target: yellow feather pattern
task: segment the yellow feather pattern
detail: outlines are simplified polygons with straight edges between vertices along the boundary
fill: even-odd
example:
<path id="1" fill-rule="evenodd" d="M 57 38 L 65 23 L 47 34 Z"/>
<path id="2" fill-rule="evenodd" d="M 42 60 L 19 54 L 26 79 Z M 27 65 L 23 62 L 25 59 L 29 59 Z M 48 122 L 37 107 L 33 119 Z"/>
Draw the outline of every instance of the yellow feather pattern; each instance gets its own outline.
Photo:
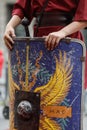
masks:
<path id="1" fill-rule="evenodd" d="M 57 122 L 48 118 L 44 117 L 40 120 L 40 129 L 38 130 L 62 130 L 60 125 L 58 124 L 57 123 Z"/>
<path id="2" fill-rule="evenodd" d="M 9 64 L 8 69 L 9 73 L 8 71 L 9 77 L 9 91 L 10 103 L 10 107 L 9 105 L 10 109 L 10 130 L 16 130 L 14 127 L 14 104 L 15 96 L 14 96 L 16 88 L 18 90 L 19 90 L 19 86 L 15 84 L 17 83 L 14 83 L 12 77 L 12 73 L 11 69 L 10 62 L 9 62 L 8 66 Z"/>
<path id="3" fill-rule="evenodd" d="M 72 80 L 72 68 L 70 59 L 67 59 L 66 53 L 64 51 L 63 55 L 61 51 L 59 54 L 61 54 L 58 56 L 60 56 L 59 60 L 56 58 L 55 57 L 56 63 L 56 68 L 55 72 L 50 79 L 48 83 L 48 84 L 45 85 L 40 87 L 36 88 L 35 92 L 41 92 L 41 106 L 44 106 L 45 104 L 48 105 L 56 105 L 62 102 L 67 95 L 70 89 L 71 84 Z"/>
<path id="4" fill-rule="evenodd" d="M 40 92 L 41 94 L 41 107 L 43 107 L 45 105 L 57 105 L 61 103 L 67 95 L 70 89 L 71 84 L 72 80 L 72 71 L 71 62 L 69 58 L 67 60 L 67 56 L 65 52 L 63 54 L 60 50 L 59 54 L 59 58 L 58 60 L 55 56 L 56 65 L 56 69 L 54 73 L 51 77 L 49 81 L 46 85 L 41 86 L 37 88 L 36 88 L 34 92 Z M 12 77 L 12 73 L 10 69 L 10 66 L 9 67 L 9 74 L 10 80 L 9 78 L 10 84 L 10 101 L 12 105 L 9 107 L 11 107 L 10 116 L 10 130 L 17 130 L 14 127 L 14 115 L 13 111 L 14 101 L 15 100 L 14 97 L 15 90 L 19 90 L 19 86 L 13 81 Z M 40 120 L 40 125 L 39 130 L 62 130 L 61 126 L 55 121 L 51 119 L 46 117 L 42 117 Z M 23 90 L 27 91 L 26 87 L 25 86 L 23 81 L 22 86 L 23 84 Z M 26 80 L 26 84 L 28 84 L 28 81 Z M 26 79 L 27 79 L 28 74 L 27 76 L 26 74 Z M 10 63 L 8 64 L 10 65 Z"/>

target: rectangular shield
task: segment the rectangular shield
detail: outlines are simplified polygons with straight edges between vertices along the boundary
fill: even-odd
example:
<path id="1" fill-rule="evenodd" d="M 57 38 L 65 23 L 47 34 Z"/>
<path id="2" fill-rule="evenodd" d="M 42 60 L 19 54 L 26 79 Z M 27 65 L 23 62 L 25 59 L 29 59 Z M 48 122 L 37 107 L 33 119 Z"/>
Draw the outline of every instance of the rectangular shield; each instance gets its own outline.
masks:
<path id="1" fill-rule="evenodd" d="M 40 93 L 40 100 L 39 98 L 40 104 L 40 109 L 37 110 L 39 114 L 38 120 L 38 130 L 82 130 L 82 118 L 83 120 L 82 113 L 83 113 L 82 109 L 83 103 L 82 99 L 83 95 L 84 75 L 84 71 L 85 67 L 84 65 L 85 57 L 85 44 L 81 41 L 77 39 L 65 39 L 60 41 L 60 43 L 54 50 L 50 51 L 45 48 L 44 39 L 42 38 L 15 38 L 14 40 L 15 42 L 13 50 L 9 52 L 9 68 L 10 90 L 10 101 L 11 105 L 10 110 L 10 125 L 11 123 L 10 130 L 11 130 L 15 128 L 14 121 L 15 123 L 15 117 L 18 120 L 15 114 L 17 111 L 14 104 L 17 100 L 15 96 L 15 91 L 23 91 L 35 93 Z M 30 123 L 27 123 L 27 126 L 28 130 L 34 130 L 35 127 L 30 128 Z M 26 123 L 21 122 L 23 123 L 22 125 L 26 125 Z M 32 117 L 30 121 L 31 122 L 33 122 Z M 21 101 L 23 97 L 21 95 Z M 33 100 L 31 104 L 33 105 Z M 32 99 L 35 100 L 35 97 Z M 22 127 L 25 128 L 26 126 Z M 21 125 L 20 123 L 18 124 Z M 22 129 L 25 130 L 27 129 Z"/>

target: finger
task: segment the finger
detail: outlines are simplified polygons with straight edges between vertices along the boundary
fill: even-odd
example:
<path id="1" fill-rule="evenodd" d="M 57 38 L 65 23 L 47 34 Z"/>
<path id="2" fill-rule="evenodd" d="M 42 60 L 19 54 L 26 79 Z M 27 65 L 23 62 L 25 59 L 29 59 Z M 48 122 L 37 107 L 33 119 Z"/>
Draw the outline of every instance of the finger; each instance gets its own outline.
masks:
<path id="1" fill-rule="evenodd" d="M 15 32 L 13 29 L 10 34 L 11 34 L 11 37 L 16 37 Z"/>
<path id="2" fill-rule="evenodd" d="M 56 46 L 56 42 L 57 38 L 55 37 L 54 37 L 51 42 L 51 46 L 50 50 L 53 50 Z"/>
<path id="3" fill-rule="evenodd" d="M 4 39 L 8 41 L 13 44 L 14 44 L 14 42 L 11 36 L 7 35 L 7 37 L 6 35 Z"/>
<path id="4" fill-rule="evenodd" d="M 11 44 L 8 40 L 5 39 L 5 45 L 6 45 L 8 49 L 12 50 L 13 48 L 12 42 Z"/>
<path id="5" fill-rule="evenodd" d="M 6 43 L 6 47 L 10 50 L 14 49 L 13 48 L 9 43 Z"/>
<path id="6" fill-rule="evenodd" d="M 45 46 L 47 49 L 47 43 L 49 36 L 46 36 L 45 39 Z"/>
<path id="7" fill-rule="evenodd" d="M 57 38 L 56 41 L 55 47 L 57 47 L 59 45 L 61 38 Z"/>
<path id="8" fill-rule="evenodd" d="M 51 34 L 48 38 L 47 45 L 47 49 L 50 50 L 51 50 L 51 46 L 53 37 Z"/>
<path id="9" fill-rule="evenodd" d="M 8 36 L 7 38 L 9 41 L 10 42 L 13 44 L 14 44 L 14 42 L 11 36 Z"/>

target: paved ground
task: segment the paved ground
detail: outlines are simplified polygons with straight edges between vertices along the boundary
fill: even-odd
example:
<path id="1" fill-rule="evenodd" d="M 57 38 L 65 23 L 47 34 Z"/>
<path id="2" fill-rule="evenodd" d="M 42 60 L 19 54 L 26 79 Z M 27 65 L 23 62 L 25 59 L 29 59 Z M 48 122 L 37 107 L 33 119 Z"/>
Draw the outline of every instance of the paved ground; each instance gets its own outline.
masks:
<path id="1" fill-rule="evenodd" d="M 0 130 L 9 130 L 9 120 L 4 119 L 3 115 L 2 114 L 3 107 L 0 107 Z M 83 130 L 87 130 L 87 116 L 84 116 L 83 121 Z"/>
<path id="2" fill-rule="evenodd" d="M 85 116 L 83 120 L 83 130 L 87 130 L 87 116 Z"/>
<path id="3" fill-rule="evenodd" d="M 9 128 L 9 120 L 4 119 L 2 112 L 3 108 L 3 107 L 0 106 L 0 130 L 8 130 Z"/>
<path id="4" fill-rule="evenodd" d="M 9 121 L 4 119 L 0 119 L 0 130 L 9 130 Z"/>

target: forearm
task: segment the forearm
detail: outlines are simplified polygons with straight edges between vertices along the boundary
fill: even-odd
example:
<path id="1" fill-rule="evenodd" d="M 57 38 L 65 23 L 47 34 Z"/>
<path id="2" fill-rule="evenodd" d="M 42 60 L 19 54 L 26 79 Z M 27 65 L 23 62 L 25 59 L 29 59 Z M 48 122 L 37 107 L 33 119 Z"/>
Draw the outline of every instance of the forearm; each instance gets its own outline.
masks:
<path id="1" fill-rule="evenodd" d="M 74 33 L 86 27 L 87 27 L 87 22 L 81 22 L 75 21 L 71 23 L 62 29 L 60 31 L 64 32 L 65 36 L 65 37 Z"/>
<path id="2" fill-rule="evenodd" d="M 10 26 L 14 28 L 20 24 L 21 22 L 21 18 L 19 16 L 15 15 L 11 18 L 11 19 L 7 25 L 7 27 Z"/>
<path id="3" fill-rule="evenodd" d="M 14 15 L 9 22 L 6 27 L 6 29 L 4 35 L 4 40 L 7 47 L 11 50 L 13 47 L 14 42 L 12 38 L 16 36 L 15 33 L 15 27 L 19 25 L 21 21 L 21 18 L 19 16 L 15 15 Z"/>
<path id="4" fill-rule="evenodd" d="M 56 32 L 53 32 L 48 35 L 45 40 L 45 45 L 48 50 L 52 50 L 58 45 L 60 40 L 78 31 L 86 27 L 87 27 L 87 22 L 83 22 L 75 21 L 71 23 L 65 27 L 60 30 Z"/>

